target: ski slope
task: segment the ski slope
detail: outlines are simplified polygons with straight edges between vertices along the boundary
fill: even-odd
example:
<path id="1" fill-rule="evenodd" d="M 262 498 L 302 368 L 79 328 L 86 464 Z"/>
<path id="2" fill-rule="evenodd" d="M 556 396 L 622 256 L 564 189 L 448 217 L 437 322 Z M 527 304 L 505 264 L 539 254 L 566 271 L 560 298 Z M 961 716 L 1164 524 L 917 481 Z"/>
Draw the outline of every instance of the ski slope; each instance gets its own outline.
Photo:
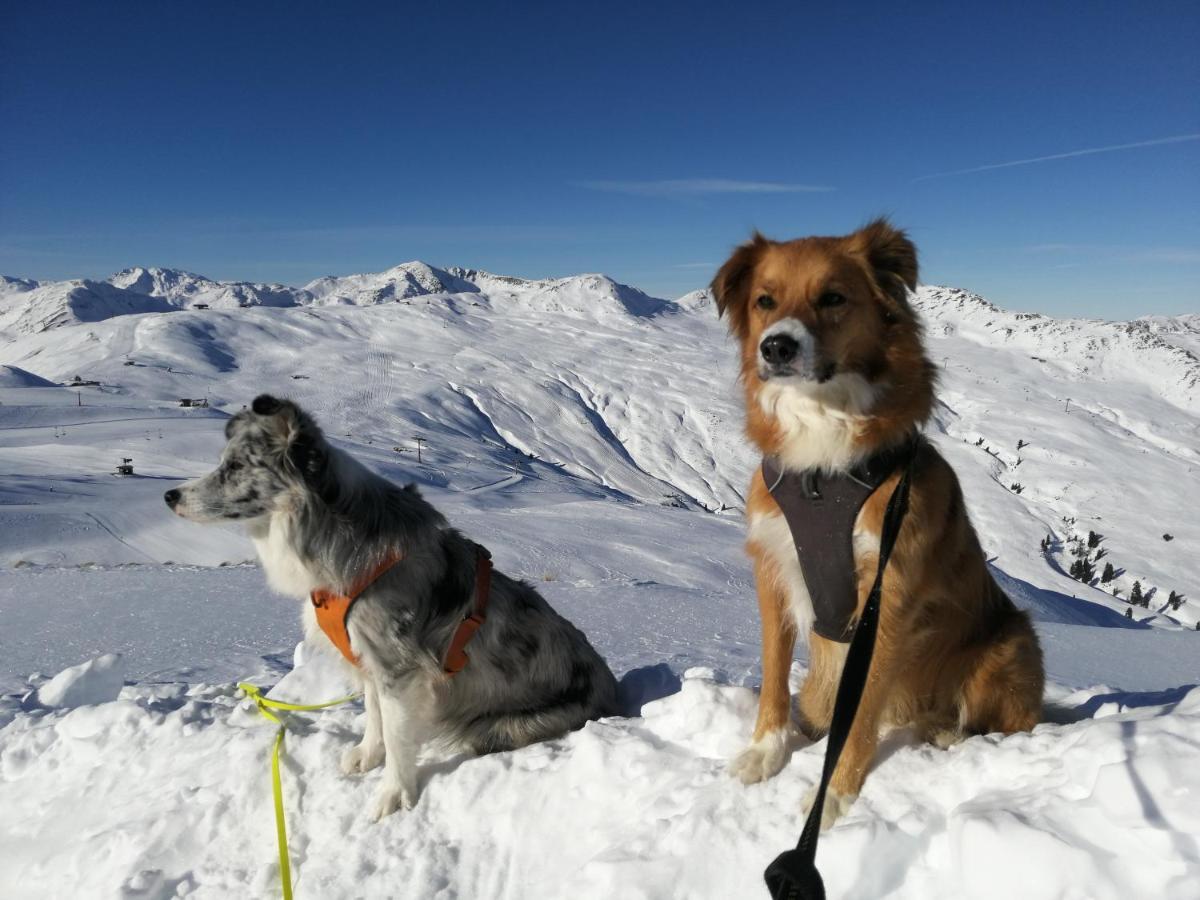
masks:
<path id="1" fill-rule="evenodd" d="M 538 282 L 409 262 L 383 273 L 323 279 L 303 287 L 231 285 L 168 270 L 133 269 L 88 285 L 0 279 L 0 856 L 0 897 L 273 897 L 278 889 L 266 762 L 272 731 L 233 690 L 247 676 L 305 703 L 340 695 L 342 676 L 316 648 L 298 650 L 298 606 L 269 592 L 239 529 L 196 526 L 166 514 L 161 492 L 212 467 L 223 444 L 222 421 L 263 390 L 291 396 L 314 413 L 334 441 L 392 479 L 415 482 L 452 522 L 490 548 L 501 570 L 529 580 L 586 632 L 622 680 L 627 714 L 541 746 L 479 759 L 429 758 L 419 806 L 376 826 L 364 816 L 379 773 L 348 780 L 335 763 L 363 725 L 356 705 L 312 716 L 290 736 L 285 772 L 297 897 L 761 897 L 760 869 L 795 838 L 801 797 L 817 776 L 824 746 L 802 743 L 778 778 L 746 789 L 722 772 L 753 726 L 759 631 L 740 518 L 743 491 L 756 460 L 742 435 L 735 351 L 704 292 L 665 302 L 596 275 Z M 996 577 L 1037 622 L 1051 679 L 1047 720 L 1031 735 L 974 738 L 945 753 L 893 734 L 858 804 L 822 841 L 819 861 L 833 897 L 1196 897 L 1200 874 L 1200 633 L 1198 392 L 1200 322 L 1193 316 L 1110 323 L 1012 315 L 967 292 L 926 286 L 916 296 L 942 383 L 931 435 L 956 468 Z M 1067 577 L 1066 540 L 1097 530 L 1119 575 L 1110 585 L 1086 585 Z M 1136 578 L 1151 595 L 1146 609 L 1124 602 Z M 1177 612 L 1164 602 L 1172 589 L 1188 598 Z M 112 473 L 128 457 L 134 476 Z"/>

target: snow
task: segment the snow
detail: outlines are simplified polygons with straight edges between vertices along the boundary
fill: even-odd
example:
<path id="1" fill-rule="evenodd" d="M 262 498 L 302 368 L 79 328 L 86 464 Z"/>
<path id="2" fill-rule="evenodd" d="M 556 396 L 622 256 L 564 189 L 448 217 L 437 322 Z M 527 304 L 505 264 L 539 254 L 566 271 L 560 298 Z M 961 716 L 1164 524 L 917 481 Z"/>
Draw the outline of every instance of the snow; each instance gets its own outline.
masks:
<path id="1" fill-rule="evenodd" d="M 740 746 L 754 718 L 754 692 L 718 682 L 711 669 L 691 669 L 676 692 L 642 706 L 642 717 L 604 720 L 557 741 L 477 759 L 437 758 L 425 766 L 422 799 L 414 810 L 374 825 L 364 812 L 380 773 L 352 779 L 337 774 L 335 761 L 363 726 L 361 710 L 348 706 L 301 718 L 288 738 L 284 773 L 298 897 L 394 896 L 398 885 L 416 897 L 761 897 L 760 871 L 775 853 L 794 842 L 800 799 L 819 773 L 824 745 L 800 746 L 783 772 L 770 782 L 745 788 L 724 774 L 725 759 Z M 1200 819 L 1193 774 L 1200 759 L 1200 688 L 1155 696 L 1074 694 L 1063 711 L 1071 724 L 1039 726 L 1031 735 L 974 738 L 945 752 L 893 734 L 858 803 L 822 841 L 819 858 L 831 897 L 1195 897 Z M 271 896 L 277 892 L 267 755 L 275 731 L 225 684 L 137 684 L 109 704 L 15 719 L 5 730 L 0 779 L 6 865 L 0 874 L 3 896 Z M 337 690 L 306 696 L 307 701 L 331 699 Z"/>
<path id="2" fill-rule="evenodd" d="M 181 308 L 194 308 L 198 305 L 206 305 L 212 308 L 235 308 L 249 306 L 293 306 L 308 300 L 304 293 L 284 285 L 241 282 L 215 282 L 200 275 L 169 269 L 135 267 L 118 273 L 108 280 L 112 285 L 131 291 L 165 299 L 173 306 Z"/>
<path id="3" fill-rule="evenodd" d="M 63 670 L 37 689 L 35 695 L 37 703 L 47 707 L 68 708 L 106 703 L 116 700 L 122 688 L 124 679 L 124 669 L 120 655 L 109 653 Z"/>
<path id="4" fill-rule="evenodd" d="M 34 387 L 54 387 L 54 383 L 16 366 L 2 365 L 0 369 L 0 387 L 7 388 Z"/>
<path id="5" fill-rule="evenodd" d="M 0 683 L 0 896 L 274 897 L 278 890 L 267 761 L 274 730 L 234 688 L 247 678 L 301 703 L 340 697 L 349 687 L 322 649 L 300 646 L 297 603 L 270 594 L 238 528 L 199 528 L 167 514 L 161 492 L 212 467 L 222 447 L 222 421 L 262 390 L 292 396 L 315 413 L 335 442 L 394 481 L 414 481 L 452 522 L 489 547 L 502 571 L 529 580 L 585 631 L 621 679 L 626 714 L 549 743 L 479 759 L 431 756 L 416 809 L 373 825 L 366 816 L 380 773 L 348 779 L 336 761 L 363 728 L 358 704 L 295 718 L 283 766 L 298 897 L 457 897 L 761 897 L 761 868 L 796 839 L 801 799 L 818 775 L 824 745 L 802 742 L 779 777 L 747 789 L 723 772 L 752 731 L 759 674 L 757 614 L 740 517 L 743 489 L 756 460 L 742 435 L 735 351 L 705 292 L 660 301 L 597 274 L 533 281 L 409 262 L 382 273 L 321 279 L 303 289 L 223 283 L 166 269 L 130 269 L 107 282 L 0 282 Z M 859 802 L 822 840 L 819 861 L 832 897 L 1195 897 L 1200 870 L 1200 659 L 1195 628 L 1199 595 L 1196 316 L 1111 323 L 1013 315 L 961 290 L 926 286 L 917 297 L 942 382 L 932 437 L 957 469 L 996 578 L 1037 623 L 1050 675 L 1046 721 L 1030 735 L 976 737 L 946 752 L 892 734 Z M 1137 577 L 1154 595 L 1145 609 L 1067 577 L 1066 539 L 1100 531 L 1124 597 Z M 1179 612 L 1164 607 L 1170 589 L 1188 597 Z M 181 408 L 179 398 L 207 398 L 209 408 Z M 133 476 L 113 474 L 123 458 L 133 458 Z M 78 375 L 95 385 L 58 387 Z"/>

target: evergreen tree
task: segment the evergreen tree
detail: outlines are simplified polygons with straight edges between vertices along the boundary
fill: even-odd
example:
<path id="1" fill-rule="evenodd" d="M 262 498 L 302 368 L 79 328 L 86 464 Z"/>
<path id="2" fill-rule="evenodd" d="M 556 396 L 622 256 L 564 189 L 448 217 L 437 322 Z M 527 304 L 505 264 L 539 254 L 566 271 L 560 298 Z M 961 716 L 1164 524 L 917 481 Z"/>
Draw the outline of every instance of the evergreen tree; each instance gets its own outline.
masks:
<path id="1" fill-rule="evenodd" d="M 1102 536 L 1093 531 L 1089 530 L 1087 542 L 1087 548 L 1094 549 L 1098 546 L 1102 539 Z"/>
<path id="2" fill-rule="evenodd" d="M 1105 564 L 1103 572 L 1101 576 L 1101 582 L 1106 584 L 1112 581 L 1115 576 L 1115 572 L 1111 562 Z"/>
<path id="3" fill-rule="evenodd" d="M 1082 570 L 1083 577 L 1081 580 L 1089 584 L 1095 579 L 1096 575 L 1094 566 L 1089 559 L 1085 556 L 1081 563 L 1083 563 Z"/>
<path id="4" fill-rule="evenodd" d="M 1134 605 L 1148 605 L 1146 600 L 1144 600 L 1140 581 L 1135 580 L 1132 590 L 1131 590 L 1129 602 Z"/>
<path id="5" fill-rule="evenodd" d="M 1095 576 L 1095 572 L 1094 567 L 1088 557 L 1085 555 L 1076 559 L 1069 568 L 1069 574 L 1075 579 L 1085 583 L 1090 583 Z"/>
<path id="6" fill-rule="evenodd" d="M 1133 618 L 1132 607 L 1128 607 L 1126 613 L 1126 618 L 1132 619 Z"/>

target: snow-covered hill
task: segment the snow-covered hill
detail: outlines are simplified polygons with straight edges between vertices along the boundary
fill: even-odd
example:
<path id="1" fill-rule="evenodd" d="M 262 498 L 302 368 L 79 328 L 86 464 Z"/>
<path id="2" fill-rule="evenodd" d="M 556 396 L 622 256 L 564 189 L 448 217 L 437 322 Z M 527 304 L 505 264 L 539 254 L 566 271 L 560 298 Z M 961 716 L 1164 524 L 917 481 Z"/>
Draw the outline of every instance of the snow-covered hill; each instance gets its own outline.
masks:
<path id="1" fill-rule="evenodd" d="M 1040 367 L 1054 367 L 1071 380 L 1117 384 L 1123 381 L 1145 384 L 1152 391 L 1192 413 L 1200 412 L 1200 358 L 1190 346 L 1200 342 L 1200 316 L 1159 317 L 1121 322 L 1053 318 L 1033 313 L 1012 313 L 998 308 L 981 297 L 960 289 L 926 285 L 917 294 L 916 304 L 934 337 L 947 337 L 959 334 L 977 343 L 1024 351 Z"/>
<path id="2" fill-rule="evenodd" d="M 36 333 L 67 325 L 139 313 L 256 307 L 365 306 L 402 302 L 431 295 L 474 293 L 502 306 L 515 300 L 523 309 L 588 316 L 617 313 L 651 316 L 673 306 L 597 273 L 562 278 L 531 280 L 454 267 L 447 271 L 416 260 L 376 273 L 320 277 L 301 289 L 279 284 L 213 281 L 201 275 L 172 269 L 137 267 L 125 269 L 105 281 L 40 282 L 0 275 L 0 336 Z"/>
<path id="3" fill-rule="evenodd" d="M 271 733 L 237 705 L 229 682 L 248 675 L 273 683 L 292 668 L 296 606 L 268 593 L 237 528 L 201 528 L 168 515 L 160 497 L 168 486 L 212 468 L 223 443 L 221 421 L 263 390 L 292 396 L 311 410 L 338 444 L 397 481 L 414 480 L 451 521 L 491 548 L 501 569 L 532 581 L 586 631 L 624 681 L 629 714 L 549 745 L 474 761 L 433 764 L 419 808 L 377 827 L 360 820 L 367 784 L 333 775 L 332 760 L 362 722 L 354 710 L 334 711 L 289 744 L 289 805 L 300 897 L 386 896 L 402 883 L 419 896 L 758 896 L 760 868 L 787 844 L 824 745 L 801 749 L 778 779 L 747 790 L 726 779 L 720 768 L 752 726 L 757 666 L 757 615 L 739 511 L 755 458 L 743 436 L 735 350 L 705 291 L 662 301 L 598 275 L 529 280 L 411 262 L 379 274 L 320 279 L 302 289 L 227 284 L 168 270 L 131 269 L 107 282 L 0 281 L 0 632 L 0 895 L 269 896 L 276 890 L 265 754 Z M 1195 841 L 1200 742 L 1196 695 L 1179 686 L 1200 682 L 1199 424 L 1194 316 L 1111 323 L 1009 314 L 964 291 L 926 286 L 916 298 L 942 378 L 932 436 L 955 467 L 997 578 L 1036 619 L 1052 681 L 1050 720 L 1030 736 L 974 739 L 947 753 L 894 739 L 856 808 L 821 847 L 836 896 L 1186 896 L 1200 865 Z M 1108 584 L 1087 585 L 1068 577 L 1071 540 L 1092 531 L 1119 574 Z M 121 652 L 122 689 L 108 661 L 64 676 L 37 696 L 49 673 L 110 651 Z M 286 677 L 303 701 L 338 693 L 302 666 Z M 1150 596 L 1146 608 L 1125 603 L 1135 578 Z M 76 710 L 47 708 L 67 694 L 88 701 Z M 351 858 L 323 852 L 335 833 Z M 1166 606 L 1170 590 L 1187 597 L 1178 611 Z M 865 857 L 887 861 L 864 876 Z M 134 476 L 112 474 L 129 457 Z"/>
<path id="4" fill-rule="evenodd" d="M 170 311 L 173 307 L 162 298 L 124 289 L 108 282 L 85 280 L 57 282 L 18 282 L 7 279 L 5 292 L 0 293 L 0 333 L 33 334 L 73 324 L 103 321 L 118 316 Z"/>
<path id="5" fill-rule="evenodd" d="M 458 293 L 478 290 L 474 285 L 445 271 L 418 261 L 411 261 L 379 273 L 350 275 L 340 277 L 328 276 L 311 281 L 304 289 L 317 303 L 325 305 L 370 305 L 399 301 L 435 293 Z"/>
<path id="6" fill-rule="evenodd" d="M 444 466 L 469 461 L 502 475 L 520 458 L 541 477 L 572 477 L 589 490 L 611 491 L 635 501 L 737 509 L 754 457 L 741 434 L 733 351 L 705 291 L 665 302 L 596 274 L 534 281 L 410 262 L 382 273 L 321 280 L 290 296 L 295 305 L 263 309 L 286 291 L 259 295 L 252 308 L 240 308 L 235 286 L 167 270 L 130 269 L 107 282 L 8 283 L 1 320 L 18 324 L 0 346 L 0 360 L 60 383 L 76 377 L 103 382 L 105 404 L 177 403 L 180 397 L 206 397 L 214 408 L 235 409 L 262 388 L 295 395 L 350 438 L 394 445 L 421 434 Z M 1191 596 L 1200 577 L 1194 509 L 1200 444 L 1200 362 L 1184 344 L 1195 332 L 1196 316 L 1114 323 L 1009 313 L 966 291 L 929 285 L 916 298 L 941 375 L 941 401 L 932 430 L 965 482 L 985 544 L 1000 570 L 1024 582 L 1121 611 L 1135 579 L 1156 603 L 1139 616 L 1160 624 L 1196 622 L 1195 601 L 1177 612 L 1161 608 L 1171 590 Z M 1103 550 L 1119 574 L 1100 590 L 1067 578 L 1069 541 L 1093 531 L 1104 536 Z M 39 559 L 32 534 L 10 550 L 13 558 Z M 140 302 L 169 315 L 135 315 Z M 198 296 L 226 308 L 194 309 Z"/>
<path id="7" fill-rule="evenodd" d="M 121 271 L 109 279 L 109 283 L 126 290 L 164 299 L 176 308 L 192 308 L 207 306 L 213 308 L 236 308 L 252 306 L 296 306 L 312 300 L 304 291 L 279 284 L 263 284 L 243 282 L 216 282 L 199 275 L 170 269 L 135 267 Z"/>

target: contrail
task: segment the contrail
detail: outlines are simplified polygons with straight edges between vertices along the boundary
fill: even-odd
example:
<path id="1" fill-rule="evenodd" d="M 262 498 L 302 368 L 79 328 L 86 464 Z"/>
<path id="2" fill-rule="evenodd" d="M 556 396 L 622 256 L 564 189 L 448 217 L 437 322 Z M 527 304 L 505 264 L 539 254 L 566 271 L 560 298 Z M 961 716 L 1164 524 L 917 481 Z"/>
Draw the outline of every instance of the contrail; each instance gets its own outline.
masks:
<path id="1" fill-rule="evenodd" d="M 939 178 L 1020 166 L 1042 162 L 1124 150 L 1195 141 L 1200 140 L 1200 133 L 1193 133 L 1145 141 L 1085 149 L 1063 153 L 986 165 L 970 168 L 927 175 L 913 179 L 914 182 Z"/>

